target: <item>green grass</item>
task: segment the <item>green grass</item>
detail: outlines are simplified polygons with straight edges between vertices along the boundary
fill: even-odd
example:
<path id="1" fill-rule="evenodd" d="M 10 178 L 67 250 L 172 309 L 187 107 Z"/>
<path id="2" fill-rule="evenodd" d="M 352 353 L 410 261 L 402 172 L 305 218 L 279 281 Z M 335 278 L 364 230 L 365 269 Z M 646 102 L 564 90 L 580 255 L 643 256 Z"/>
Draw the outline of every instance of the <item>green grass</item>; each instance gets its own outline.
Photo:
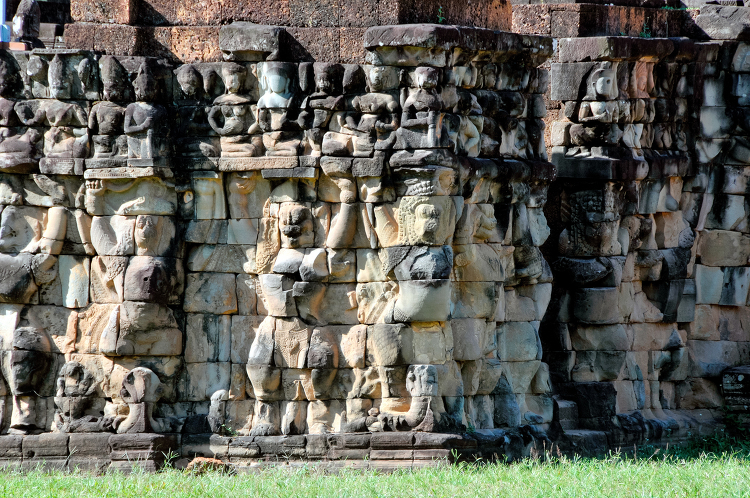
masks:
<path id="1" fill-rule="evenodd" d="M 175 470 L 167 470 L 157 474 L 110 475 L 99 477 L 77 473 L 70 474 L 41 472 L 0 474 L 0 497 L 29 498 L 58 497 L 212 497 L 339 497 L 443 497 L 458 498 L 467 496 L 488 497 L 502 496 L 523 497 L 657 497 L 707 496 L 713 498 L 728 496 L 750 496 L 750 442 L 729 438 L 695 440 L 688 445 L 661 450 L 642 448 L 635 456 L 613 455 L 599 459 L 560 459 L 546 462 L 529 460 L 509 465 L 497 464 L 480 465 L 472 464 L 381 474 L 375 472 L 343 471 L 336 475 L 328 475 L 312 467 L 299 469 L 279 468 L 231 476 L 214 473 L 197 476 Z"/>

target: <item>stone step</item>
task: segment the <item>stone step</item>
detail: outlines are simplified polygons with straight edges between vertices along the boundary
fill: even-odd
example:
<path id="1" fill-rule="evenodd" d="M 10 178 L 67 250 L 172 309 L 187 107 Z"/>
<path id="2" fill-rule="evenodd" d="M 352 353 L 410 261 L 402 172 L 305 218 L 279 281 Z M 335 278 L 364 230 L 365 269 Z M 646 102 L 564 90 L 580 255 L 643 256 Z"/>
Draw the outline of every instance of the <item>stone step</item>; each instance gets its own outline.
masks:
<path id="1" fill-rule="evenodd" d="M 607 435 L 605 431 L 587 430 L 566 430 L 565 433 L 567 444 L 561 444 L 561 449 L 566 452 L 583 456 L 603 455 L 608 449 Z"/>
<path id="2" fill-rule="evenodd" d="M 578 428 L 578 405 L 573 401 L 566 400 L 555 397 L 554 412 L 554 416 L 560 423 L 560 424 L 565 431 L 576 429 Z"/>

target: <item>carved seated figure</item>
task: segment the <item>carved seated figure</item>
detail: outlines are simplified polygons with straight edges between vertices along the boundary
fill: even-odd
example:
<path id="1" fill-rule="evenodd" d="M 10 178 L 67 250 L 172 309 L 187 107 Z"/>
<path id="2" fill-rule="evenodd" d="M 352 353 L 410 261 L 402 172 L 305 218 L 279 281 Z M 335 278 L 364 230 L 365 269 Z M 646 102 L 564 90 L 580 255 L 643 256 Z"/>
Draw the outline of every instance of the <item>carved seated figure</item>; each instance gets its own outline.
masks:
<path id="1" fill-rule="evenodd" d="M 89 115 L 88 127 L 93 133 L 92 140 L 94 149 L 93 154 L 93 158 L 104 158 L 127 157 L 127 139 L 124 135 L 124 130 L 123 126 L 126 109 L 118 104 L 108 101 L 101 101 L 94 105 Z"/>
<path id="2" fill-rule="evenodd" d="M 324 63 L 315 63 L 312 68 L 315 87 L 314 92 L 303 101 L 303 107 L 296 122 L 304 129 L 304 143 L 305 153 L 317 157 L 324 155 L 322 151 L 324 135 L 334 112 L 341 111 L 345 108 L 342 85 L 343 81 L 344 69 L 340 64 Z M 333 144 L 334 149 L 340 147 L 334 139 Z M 347 141 L 348 137 L 343 137 L 343 142 Z"/>
<path id="3" fill-rule="evenodd" d="M 369 157 L 372 151 L 372 146 L 369 130 L 360 130 L 356 124 L 357 118 L 353 116 L 351 112 L 344 112 L 345 104 L 342 87 L 343 67 L 338 64 L 317 63 L 314 65 L 316 90 L 308 99 L 308 106 L 313 109 L 315 117 L 313 127 L 328 127 L 328 131 L 323 135 L 320 147 L 323 155 Z M 324 130 L 316 130 L 311 134 L 307 135 L 314 140 L 318 138 Z M 310 147 L 317 152 L 317 144 L 313 143 Z"/>
<path id="4" fill-rule="evenodd" d="M 44 155 L 48 158 L 84 158 L 88 156 L 89 148 L 89 138 L 87 133 L 83 130 L 70 127 L 52 127 L 45 133 L 44 140 Z"/>
<path id="5" fill-rule="evenodd" d="M 423 67 L 418 67 L 414 73 L 416 88 L 402 89 L 400 102 L 402 111 L 400 127 L 397 131 L 398 136 L 396 144 L 398 148 L 427 148 L 444 146 L 446 137 L 443 128 L 442 99 L 437 89 L 439 78 L 439 73 L 435 68 Z"/>
<path id="6" fill-rule="evenodd" d="M 167 127 L 167 114 L 165 108 L 159 104 L 153 104 L 157 97 L 156 80 L 145 61 L 139 68 L 138 74 L 133 82 L 135 97 L 138 101 L 128 105 L 124 119 L 124 130 L 128 137 L 128 159 L 146 159 L 153 160 L 165 157 L 165 145 L 163 137 L 165 136 Z"/>
<path id="7" fill-rule="evenodd" d="M 591 155 L 590 146 L 615 145 L 620 141 L 622 133 L 618 125 L 619 117 L 619 105 L 615 99 L 619 96 L 619 90 L 617 86 L 617 63 L 602 63 L 600 67 L 592 72 L 587 79 L 587 93 L 579 108 L 577 117 L 578 123 L 572 125 L 570 129 L 571 142 L 575 147 L 571 148 L 567 154 L 582 157 L 587 157 Z"/>
<path id="8" fill-rule="evenodd" d="M 221 136 L 220 142 L 221 146 L 221 157 L 255 157 L 263 155 L 264 150 L 261 137 L 248 135 L 249 131 L 254 123 L 254 117 L 249 107 L 245 105 L 223 105 L 212 107 L 208 115 L 208 121 L 212 129 Z"/>
<path id="9" fill-rule="evenodd" d="M 22 160 L 28 158 L 40 157 L 40 152 L 39 143 L 42 138 L 42 134 L 35 128 L 28 128 L 21 134 L 14 134 L 12 129 L 4 128 L 0 130 L 0 159 L 17 159 Z"/>
<path id="10" fill-rule="evenodd" d="M 400 126 L 399 105 L 397 95 L 394 90 L 398 87 L 398 75 L 395 67 L 377 66 L 372 66 L 367 73 L 367 93 L 354 97 L 351 104 L 353 109 L 362 114 L 357 122 L 352 114 L 346 117 L 345 128 L 354 131 L 367 134 L 375 140 L 374 150 L 386 150 L 393 146 L 396 138 L 394 131 Z"/>
<path id="11" fill-rule="evenodd" d="M 76 361 L 68 361 L 60 371 L 56 382 L 57 388 L 54 400 L 57 409 L 55 413 L 55 427 L 58 432 L 66 433 L 79 432 L 99 432 L 111 430 L 111 419 L 105 417 L 97 416 L 95 402 L 103 399 L 93 397 L 97 389 L 97 382 L 93 375 L 80 363 Z"/>
<path id="12" fill-rule="evenodd" d="M 256 113 L 257 126 L 252 126 L 249 132 L 253 134 L 263 131 L 263 143 L 266 149 L 266 155 L 273 156 L 293 156 L 298 155 L 302 139 L 297 112 L 293 105 L 296 97 L 295 86 L 296 65 L 290 63 L 274 62 L 266 62 L 258 65 L 259 84 L 262 94 L 257 104 Z"/>

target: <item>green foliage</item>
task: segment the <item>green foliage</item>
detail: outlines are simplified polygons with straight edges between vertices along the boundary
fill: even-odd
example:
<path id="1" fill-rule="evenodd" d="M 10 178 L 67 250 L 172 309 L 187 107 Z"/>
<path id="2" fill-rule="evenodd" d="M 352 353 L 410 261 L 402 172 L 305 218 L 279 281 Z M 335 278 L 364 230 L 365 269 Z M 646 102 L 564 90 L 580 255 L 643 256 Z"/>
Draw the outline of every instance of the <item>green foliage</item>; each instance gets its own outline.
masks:
<path id="1" fill-rule="evenodd" d="M 747 417 L 742 417 L 737 413 L 722 406 L 723 416 L 723 420 L 727 436 L 736 440 L 750 440 L 750 428 L 747 423 Z"/>
<path id="2" fill-rule="evenodd" d="M 443 24 L 444 23 L 446 19 L 444 10 L 442 6 L 439 6 L 437 15 L 437 19 L 439 24 Z"/>
<path id="3" fill-rule="evenodd" d="M 165 459 L 164 468 L 163 466 L 163 471 L 167 471 L 173 469 L 175 461 L 181 457 L 179 453 L 171 449 L 170 451 L 166 453 L 162 452 Z"/>
<path id="4" fill-rule="evenodd" d="M 643 27 L 641 32 L 639 33 L 639 37 L 642 38 L 652 38 L 651 28 L 647 25 L 645 21 L 644 22 Z"/>
<path id="5" fill-rule="evenodd" d="M 461 463 L 454 465 L 438 465 L 413 471 L 401 470 L 388 474 L 344 468 L 332 476 L 312 463 L 278 462 L 264 470 L 234 475 L 212 472 L 201 475 L 169 468 L 157 474 L 148 474 L 141 470 L 129 475 L 109 474 L 98 477 L 82 472 L 65 473 L 44 471 L 42 466 L 26 473 L 9 470 L 0 474 L 0 497 L 28 498 L 69 497 L 181 498 L 186 497 L 234 498 L 247 496 L 280 497 L 427 497 L 579 497 L 622 497 L 747 496 L 750 479 L 750 441 L 725 435 L 693 439 L 686 444 L 661 448 L 644 446 L 631 455 L 615 453 L 596 459 L 553 457 L 549 455 L 535 460 L 527 459 L 513 464 Z"/>
<path id="6" fill-rule="evenodd" d="M 221 424 L 221 428 L 223 432 L 227 435 L 235 437 L 239 435 L 239 433 L 230 426 L 229 426 L 225 424 Z"/>

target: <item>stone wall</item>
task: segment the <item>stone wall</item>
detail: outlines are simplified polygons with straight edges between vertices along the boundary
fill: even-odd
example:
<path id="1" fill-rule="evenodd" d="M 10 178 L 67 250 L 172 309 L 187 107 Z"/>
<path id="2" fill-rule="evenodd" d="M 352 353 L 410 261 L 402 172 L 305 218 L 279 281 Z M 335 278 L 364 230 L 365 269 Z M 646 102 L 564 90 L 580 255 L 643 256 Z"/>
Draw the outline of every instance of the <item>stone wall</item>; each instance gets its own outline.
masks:
<path id="1" fill-rule="evenodd" d="M 688 40 L 613 38 L 561 39 L 556 63 L 552 64 L 551 100 L 559 101 L 563 118 L 551 124 L 552 161 L 557 165 L 559 181 L 554 188 L 555 207 L 550 222 L 555 228 L 557 247 L 548 250 L 558 254 L 552 265 L 556 284 L 553 310 L 547 315 L 543 334 L 545 354 L 561 395 L 578 403 L 580 426 L 591 429 L 606 427 L 617 413 L 621 419 L 637 411 L 658 429 L 692 422 L 680 420 L 696 408 L 716 408 L 721 402 L 707 405 L 690 395 L 689 386 L 707 376 L 696 356 L 711 356 L 713 362 L 721 358 L 694 341 L 691 327 L 695 314 L 696 292 L 702 302 L 701 268 L 695 264 L 695 232 L 703 236 L 698 213 L 701 209 L 700 184 L 708 167 L 694 160 L 694 146 L 703 132 L 690 117 L 707 114 L 722 91 L 716 81 L 720 44 L 697 44 Z M 738 355 L 718 369 L 749 360 L 744 341 L 730 346 Z M 731 304 L 745 304 L 747 293 Z M 699 420 L 703 413 L 691 414 Z"/>
<path id="2" fill-rule="evenodd" d="M 413 23 L 442 23 L 511 31 L 511 6 L 505 0 L 476 0 L 472 2 L 449 0 L 440 3 L 411 0 L 289 0 L 255 1 L 235 0 L 196 2 L 173 0 L 113 0 L 99 1 L 82 0 L 73 2 L 71 12 L 75 23 L 66 25 L 65 37 L 68 48 L 94 50 L 113 55 L 131 55 L 165 57 L 177 62 L 221 62 L 220 41 L 220 25 L 240 21 L 283 27 L 291 36 L 288 42 L 298 46 L 305 57 L 294 60 L 343 63 L 364 63 L 366 54 L 361 42 L 366 30 L 373 26 Z"/>
<path id="3" fill-rule="evenodd" d="M 556 177 L 543 140 L 547 71 L 536 68 L 552 54 L 551 39 L 479 29 L 435 25 L 369 28 L 364 38 L 369 65 L 295 62 L 283 29 L 238 23 L 223 30 L 221 49 L 234 61 L 173 66 L 156 58 L 103 55 L 77 51 L 2 52 L 5 138 L 0 143 L 2 158 L 2 315 L 4 386 L 3 431 L 13 434 L 115 432 L 149 445 L 141 433 L 211 434 L 257 438 L 338 433 L 407 432 L 392 449 L 413 456 L 413 432 L 457 433 L 549 425 L 554 417 L 547 364 L 543 363 L 538 329 L 550 299 L 552 274 L 539 249 L 549 234 L 543 211 L 548 184 Z M 503 448 L 512 442 L 503 430 L 489 447 Z"/>
<path id="4" fill-rule="evenodd" d="M 380 466 L 429 464 L 434 457 L 518 457 L 555 445 L 559 451 L 585 453 L 654 441 L 669 442 L 718 429 L 722 422 L 721 375 L 750 362 L 747 304 L 750 285 L 746 190 L 748 46 L 742 20 L 743 8 L 710 7 L 698 15 L 646 6 L 515 6 L 525 13 L 596 12 L 595 21 L 548 22 L 580 37 L 558 39 L 479 28 L 434 24 L 357 27 L 356 58 L 342 55 L 345 10 L 317 20 L 325 26 L 298 26 L 302 3 L 276 26 L 236 22 L 219 29 L 180 15 L 180 6 L 141 4 L 125 19 L 94 18 L 67 27 L 69 46 L 95 48 L 0 53 L 0 336 L 1 366 L 0 441 L 4 463 L 25 465 L 48 458 L 54 465 L 128 469 L 135 453 L 155 469 L 171 449 L 184 457 L 215 456 L 243 465 L 281 456 L 332 461 L 369 458 Z M 720 40 L 586 35 L 609 32 L 614 9 L 680 18 L 687 34 Z M 191 45 L 184 58 L 157 33 L 183 29 L 214 30 L 204 52 Z M 491 20 L 485 12 L 475 24 L 504 28 L 509 16 Z M 136 34 L 128 37 L 96 45 L 99 32 Z M 557 35 L 543 23 L 525 23 L 540 33 Z M 747 395 L 735 374 L 733 400 Z M 326 42 L 329 30 L 339 32 L 338 45 Z M 402 3 L 387 12 L 411 12 Z"/>
<path id="5" fill-rule="evenodd" d="M 575 401 L 577 410 L 560 409 L 562 426 L 598 430 L 611 425 L 610 444 L 631 444 L 675 433 L 696 434 L 706 429 L 706 421 L 723 420 L 722 372 L 748 362 L 748 334 L 744 326 L 747 301 L 743 242 L 745 185 L 741 180 L 744 107 L 741 67 L 746 53 L 742 24 L 726 21 L 745 12 L 743 8 L 704 7 L 689 31 L 699 38 L 717 37 L 723 41 L 610 37 L 560 39 L 552 60 L 548 123 L 548 143 L 559 178 L 550 190 L 547 214 L 553 233 L 543 251 L 554 269 L 553 301 L 541 329 L 541 339 L 560 407 Z M 590 32 L 606 31 L 605 22 L 579 25 Z M 526 6 L 526 13 L 543 6 Z"/>

